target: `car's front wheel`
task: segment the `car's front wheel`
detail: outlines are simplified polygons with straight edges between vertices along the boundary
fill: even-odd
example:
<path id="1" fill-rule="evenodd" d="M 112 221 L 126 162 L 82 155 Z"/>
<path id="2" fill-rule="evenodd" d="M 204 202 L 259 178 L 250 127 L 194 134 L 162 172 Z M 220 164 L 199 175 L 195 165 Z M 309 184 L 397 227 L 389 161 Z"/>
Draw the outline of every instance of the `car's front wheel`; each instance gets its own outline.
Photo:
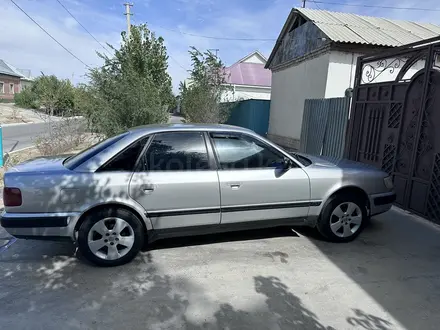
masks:
<path id="1" fill-rule="evenodd" d="M 356 238 L 362 231 L 367 221 L 367 215 L 366 202 L 361 198 L 355 195 L 351 196 L 346 194 L 341 194 L 332 197 L 324 208 L 317 223 L 317 228 L 321 235 L 327 239 L 334 242 L 347 242 Z"/>
<path id="2" fill-rule="evenodd" d="M 115 266 L 124 264 L 130 261 L 137 255 L 144 243 L 144 233 L 142 224 L 138 218 L 129 211 L 121 208 L 112 208 L 98 210 L 87 215 L 80 227 L 78 234 L 78 247 L 83 256 L 93 263 L 102 266 Z"/>

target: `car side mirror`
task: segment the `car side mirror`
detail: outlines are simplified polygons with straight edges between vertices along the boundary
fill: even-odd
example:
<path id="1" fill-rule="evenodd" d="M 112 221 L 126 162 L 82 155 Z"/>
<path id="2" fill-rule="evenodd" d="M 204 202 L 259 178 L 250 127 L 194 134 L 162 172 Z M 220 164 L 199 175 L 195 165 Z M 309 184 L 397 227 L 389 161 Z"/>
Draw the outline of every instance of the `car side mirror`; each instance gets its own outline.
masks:
<path id="1" fill-rule="evenodd" d="M 293 164 L 292 160 L 286 157 L 285 157 L 282 162 L 282 168 L 285 170 L 287 170 L 291 168 L 292 166 L 293 168 Z"/>

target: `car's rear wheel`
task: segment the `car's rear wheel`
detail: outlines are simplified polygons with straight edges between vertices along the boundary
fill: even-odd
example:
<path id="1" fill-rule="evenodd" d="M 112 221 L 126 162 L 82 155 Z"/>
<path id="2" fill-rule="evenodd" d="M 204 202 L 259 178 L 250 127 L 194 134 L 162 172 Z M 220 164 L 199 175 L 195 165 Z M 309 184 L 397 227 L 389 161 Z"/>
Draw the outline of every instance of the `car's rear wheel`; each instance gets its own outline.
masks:
<path id="1" fill-rule="evenodd" d="M 356 195 L 351 196 L 346 194 L 340 194 L 331 198 L 324 208 L 317 223 L 317 228 L 321 235 L 328 240 L 335 242 L 346 242 L 351 241 L 359 235 L 363 229 L 367 221 L 367 213 L 366 202 L 360 197 Z"/>
<path id="2" fill-rule="evenodd" d="M 93 263 L 102 266 L 115 266 L 124 264 L 132 260 L 138 253 L 144 243 L 144 233 L 141 221 L 132 213 L 126 209 L 110 207 L 112 208 L 98 210 L 87 215 L 80 227 L 78 234 L 78 246 L 83 256 Z"/>

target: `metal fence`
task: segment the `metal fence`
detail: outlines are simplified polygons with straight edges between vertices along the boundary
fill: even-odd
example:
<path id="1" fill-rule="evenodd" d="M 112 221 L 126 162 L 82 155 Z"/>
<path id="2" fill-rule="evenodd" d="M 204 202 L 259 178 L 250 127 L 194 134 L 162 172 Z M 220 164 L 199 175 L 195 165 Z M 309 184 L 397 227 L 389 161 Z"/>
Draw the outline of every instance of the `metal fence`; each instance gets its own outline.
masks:
<path id="1" fill-rule="evenodd" d="M 238 102 L 232 110 L 229 118 L 227 122 L 229 124 L 239 126 L 250 129 L 263 136 L 267 136 L 269 122 L 270 100 L 257 100 L 251 99 Z"/>
<path id="2" fill-rule="evenodd" d="M 342 157 L 344 153 L 345 139 L 349 113 L 350 102 L 350 98 L 344 97 L 342 98 L 316 99 L 306 99 L 304 109 L 301 136 L 300 151 L 313 155 L 327 156 L 332 157 Z"/>

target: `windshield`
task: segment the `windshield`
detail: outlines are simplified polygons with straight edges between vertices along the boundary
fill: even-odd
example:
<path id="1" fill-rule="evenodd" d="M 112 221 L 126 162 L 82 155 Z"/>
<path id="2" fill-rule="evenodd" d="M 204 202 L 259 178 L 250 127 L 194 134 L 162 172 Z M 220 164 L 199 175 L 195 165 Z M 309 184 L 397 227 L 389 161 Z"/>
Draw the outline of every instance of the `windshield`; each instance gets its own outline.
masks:
<path id="1" fill-rule="evenodd" d="M 68 157 L 63 163 L 64 166 L 69 169 L 72 170 L 82 164 L 86 161 L 107 148 L 123 138 L 129 133 L 127 132 L 123 133 L 99 142 L 84 150 L 75 155 Z"/>

